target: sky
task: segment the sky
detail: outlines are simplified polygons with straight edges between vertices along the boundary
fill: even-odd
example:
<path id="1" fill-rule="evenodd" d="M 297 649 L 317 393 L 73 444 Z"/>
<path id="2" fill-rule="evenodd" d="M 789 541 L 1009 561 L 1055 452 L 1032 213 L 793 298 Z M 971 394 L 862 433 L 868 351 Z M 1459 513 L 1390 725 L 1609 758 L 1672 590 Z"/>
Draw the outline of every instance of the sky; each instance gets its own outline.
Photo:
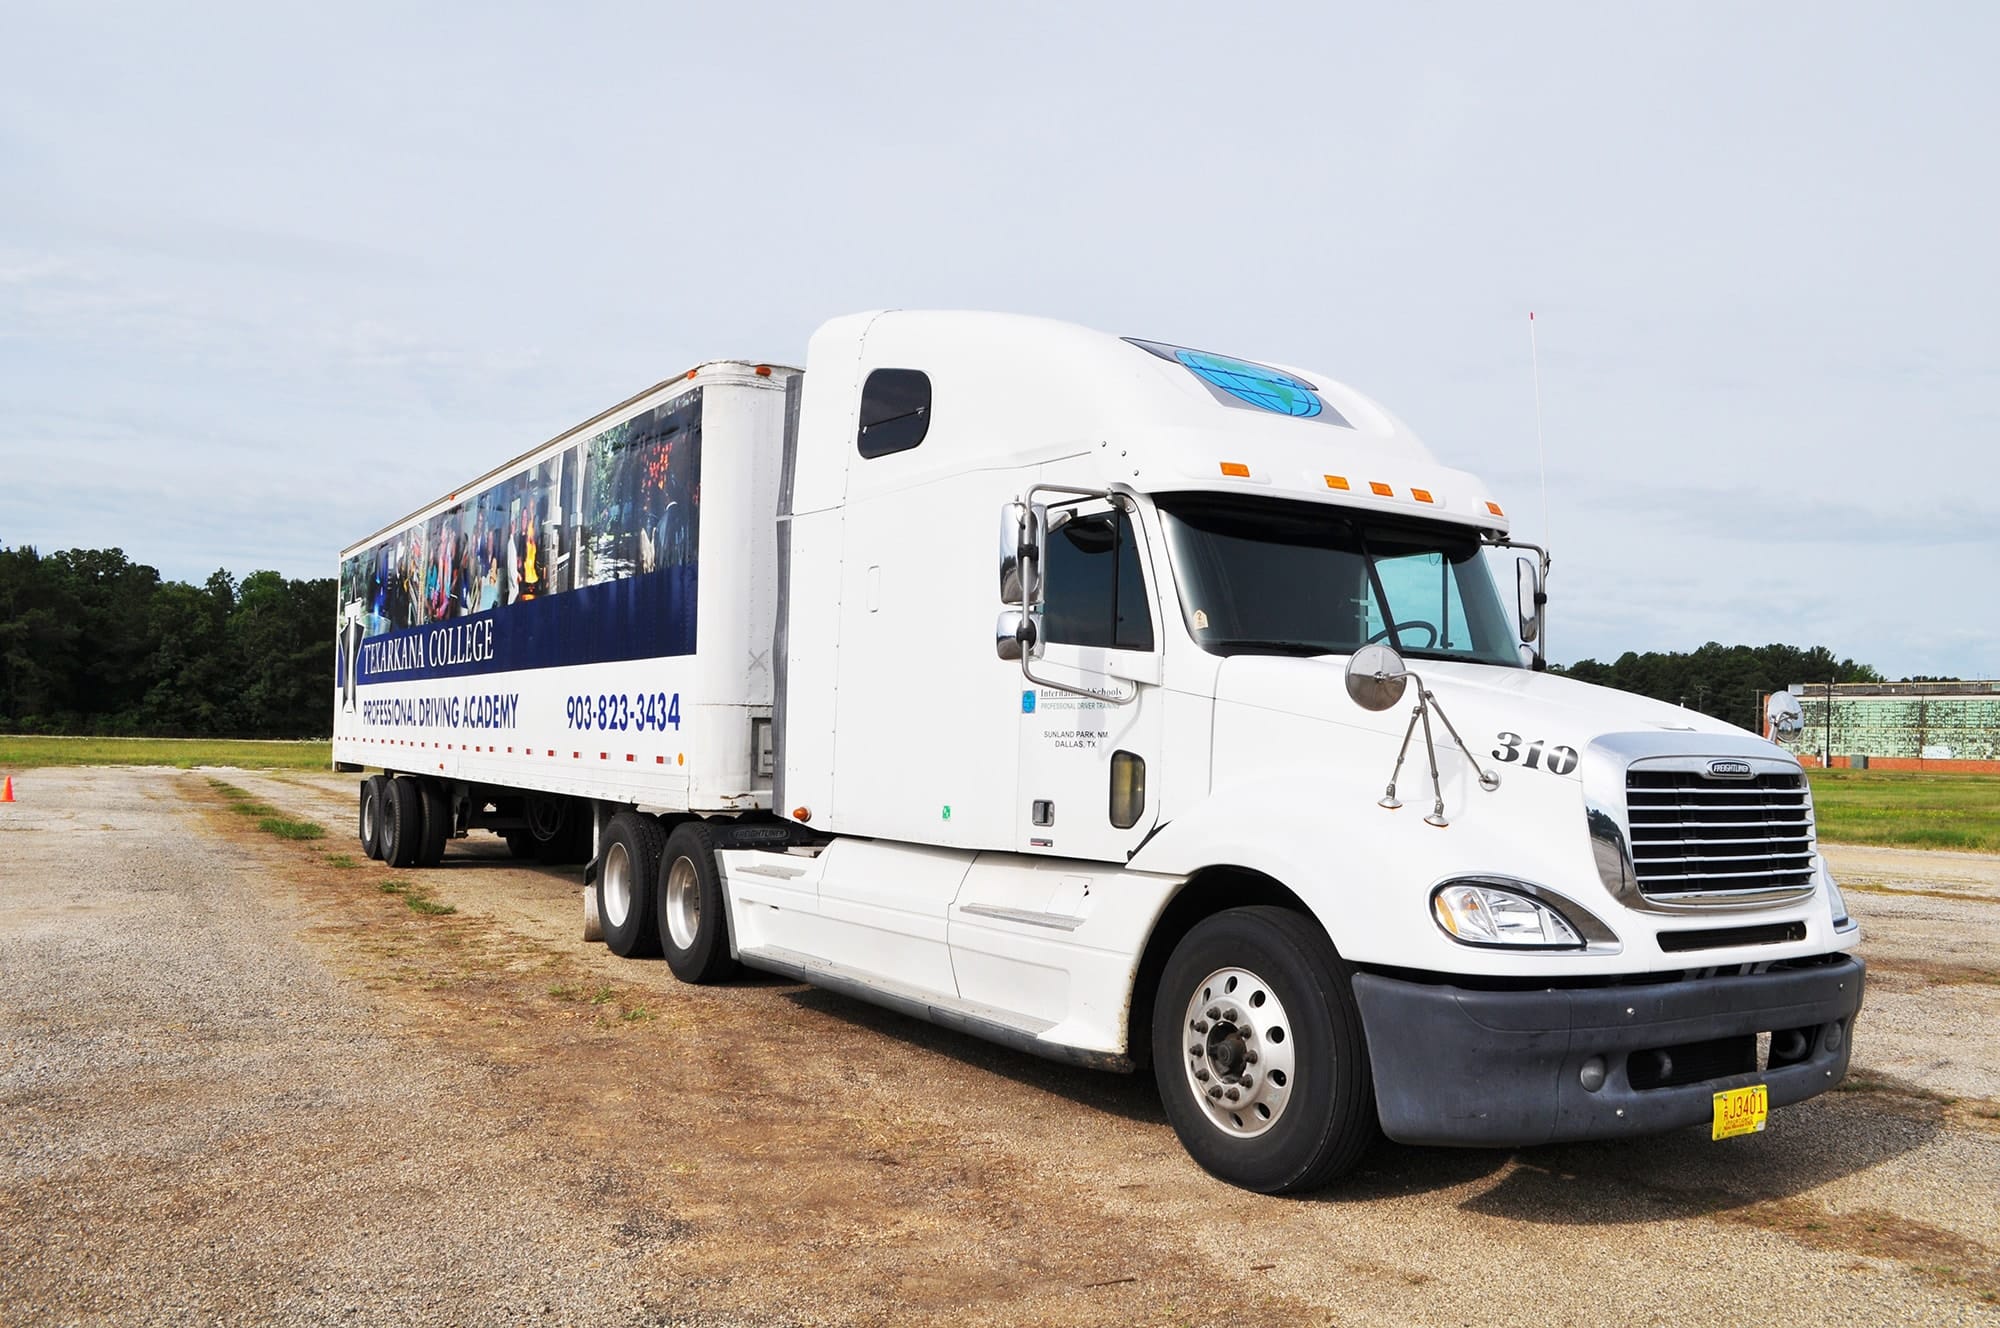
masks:
<path id="1" fill-rule="evenodd" d="M 1975 4 L 1553 5 L 674 4 L 115 5 L 0 1 L 0 546 L 118 547 L 171 578 L 199 581 L 217 567 L 331 577 L 339 548 L 656 381 L 711 357 L 800 363 L 811 330 L 835 314 L 877 307 L 998 308 L 1315 369 L 1377 397 L 1412 426 L 1441 460 L 1478 473 L 1516 516 L 1516 536 L 1553 544 L 1549 645 L 1556 661 L 1723 643 L 1819 645 L 1900 676 L 2000 677 L 2000 174 L 1998 170 L 2000 8 Z M 1547 521 L 1528 323 L 1536 312 Z"/>

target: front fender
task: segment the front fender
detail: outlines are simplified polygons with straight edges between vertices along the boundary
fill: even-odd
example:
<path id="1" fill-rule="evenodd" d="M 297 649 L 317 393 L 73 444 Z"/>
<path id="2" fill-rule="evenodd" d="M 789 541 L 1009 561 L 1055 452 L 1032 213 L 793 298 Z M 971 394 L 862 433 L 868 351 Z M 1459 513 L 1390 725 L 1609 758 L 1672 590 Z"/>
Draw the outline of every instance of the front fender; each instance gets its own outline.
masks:
<path id="1" fill-rule="evenodd" d="M 1440 771 L 1448 825 L 1439 828 L 1424 821 L 1433 803 L 1428 773 L 1403 781 L 1401 809 L 1381 808 L 1382 785 L 1347 771 L 1276 768 L 1228 783 L 1158 829 L 1128 864 L 1134 870 L 1189 877 L 1212 867 L 1242 868 L 1270 876 L 1300 897 L 1349 961 L 1445 973 L 1574 974 L 1621 971 L 1630 964 L 1614 955 L 1536 954 L 1475 949 L 1452 940 L 1433 922 L 1428 898 L 1432 887 L 1451 876 L 1511 876 L 1554 889 L 1610 924 L 1611 901 L 1596 878 L 1575 783 L 1556 778 L 1507 777 L 1496 792 L 1482 790 L 1468 772 Z"/>

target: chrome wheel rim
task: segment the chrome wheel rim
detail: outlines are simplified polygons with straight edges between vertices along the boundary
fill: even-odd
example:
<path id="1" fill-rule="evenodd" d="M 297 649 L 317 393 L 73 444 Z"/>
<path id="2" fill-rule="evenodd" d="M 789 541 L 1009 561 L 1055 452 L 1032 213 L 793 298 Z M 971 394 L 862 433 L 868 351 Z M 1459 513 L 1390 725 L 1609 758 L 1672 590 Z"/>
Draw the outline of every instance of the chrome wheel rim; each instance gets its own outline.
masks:
<path id="1" fill-rule="evenodd" d="M 665 909 L 669 933 L 676 948 L 684 951 L 692 948 L 698 934 L 700 919 L 700 892 L 698 875 L 693 861 L 684 856 L 675 859 L 670 868 L 666 883 Z"/>
<path id="2" fill-rule="evenodd" d="M 376 805 L 374 796 L 364 795 L 362 799 L 361 813 L 362 835 L 364 842 L 372 841 L 377 838 L 376 825 Z"/>
<path id="3" fill-rule="evenodd" d="M 1295 1045 L 1288 1014 L 1267 982 L 1246 968 L 1230 967 L 1216 970 L 1195 986 L 1186 1008 L 1183 1031 L 1183 1067 L 1190 1090 L 1213 1125 L 1232 1138 L 1258 1137 L 1278 1122 L 1288 1104 L 1295 1073 Z"/>
<path id="4" fill-rule="evenodd" d="M 632 888 L 630 856 L 624 844 L 614 842 L 607 850 L 603 866 L 602 883 L 602 910 L 606 924 L 613 927 L 622 927 L 630 916 L 632 907 Z"/>

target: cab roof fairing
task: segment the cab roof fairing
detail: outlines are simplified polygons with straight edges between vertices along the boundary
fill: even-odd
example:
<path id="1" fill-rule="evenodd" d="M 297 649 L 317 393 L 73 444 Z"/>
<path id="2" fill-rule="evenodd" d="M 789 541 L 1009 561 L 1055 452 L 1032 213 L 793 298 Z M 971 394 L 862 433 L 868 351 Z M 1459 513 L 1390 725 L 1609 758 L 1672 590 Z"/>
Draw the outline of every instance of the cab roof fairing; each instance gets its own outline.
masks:
<path id="1" fill-rule="evenodd" d="M 955 463 L 1037 464 L 1065 439 L 1093 452 L 1103 467 L 1103 481 L 1156 489 L 1231 488 L 1453 522 L 1505 534 L 1510 522 L 1486 508 L 1491 491 L 1476 476 L 1440 465 L 1411 428 L 1377 401 L 1325 373 L 1271 361 L 1246 361 L 1308 383 L 1328 409 L 1319 418 L 1298 418 L 1231 399 L 1188 366 L 1120 336 L 1036 316 L 970 311 L 885 310 L 850 315 L 831 321 L 817 332 L 808 364 L 824 350 L 857 365 L 856 388 L 874 368 L 919 368 L 934 378 L 936 427 L 954 436 Z M 1250 466 L 1251 481 L 1231 480 L 1220 472 L 1223 461 Z M 1368 488 L 1371 481 L 1389 484 L 1394 497 L 1380 498 Z M 1327 475 L 1345 477 L 1349 491 L 1328 488 Z M 913 452 L 904 464 L 911 470 L 931 468 Z M 1430 491 L 1434 503 L 1416 501 L 1412 489 Z"/>

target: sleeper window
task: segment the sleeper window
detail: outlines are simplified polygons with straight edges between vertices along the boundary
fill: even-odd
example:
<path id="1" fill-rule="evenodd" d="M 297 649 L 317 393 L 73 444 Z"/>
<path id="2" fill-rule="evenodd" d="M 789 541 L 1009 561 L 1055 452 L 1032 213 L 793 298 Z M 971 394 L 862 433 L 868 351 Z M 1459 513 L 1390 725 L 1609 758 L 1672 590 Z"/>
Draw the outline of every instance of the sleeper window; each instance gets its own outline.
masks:
<path id="1" fill-rule="evenodd" d="M 878 369 L 871 372 L 864 383 L 859 414 L 858 448 L 862 457 L 871 459 L 915 448 L 922 442 L 928 430 L 931 402 L 931 382 L 922 371 L 903 369 Z"/>

